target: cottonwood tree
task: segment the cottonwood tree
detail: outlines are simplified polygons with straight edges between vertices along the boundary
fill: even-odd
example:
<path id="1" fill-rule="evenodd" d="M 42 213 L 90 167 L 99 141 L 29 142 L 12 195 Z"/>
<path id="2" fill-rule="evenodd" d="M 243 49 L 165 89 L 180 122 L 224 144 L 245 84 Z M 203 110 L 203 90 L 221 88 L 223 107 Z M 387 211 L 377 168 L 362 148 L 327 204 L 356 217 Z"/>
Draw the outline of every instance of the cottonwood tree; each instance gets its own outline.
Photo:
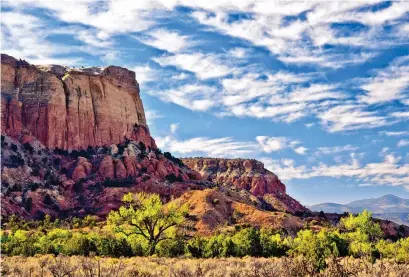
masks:
<path id="1" fill-rule="evenodd" d="M 345 234 L 349 242 L 349 252 L 354 256 L 372 256 L 375 249 L 374 243 L 382 237 L 383 233 L 381 228 L 379 224 L 374 222 L 372 218 L 372 213 L 366 210 L 363 211 L 363 212 L 357 215 L 350 214 L 348 217 L 342 218 L 340 223 L 341 231 L 343 228 L 346 232 Z"/>
<path id="2" fill-rule="evenodd" d="M 155 194 L 139 193 L 135 194 L 129 193 L 124 196 L 122 200 L 124 204 L 118 211 L 111 211 L 108 218 L 108 224 L 114 226 L 114 230 L 128 236 L 135 234 L 142 237 L 148 241 L 149 250 L 149 254 L 152 255 L 155 253 L 156 245 L 161 241 L 169 238 L 168 233 L 170 229 L 182 223 L 187 215 L 187 205 L 178 206 L 174 204 L 163 205 L 159 195 Z"/>

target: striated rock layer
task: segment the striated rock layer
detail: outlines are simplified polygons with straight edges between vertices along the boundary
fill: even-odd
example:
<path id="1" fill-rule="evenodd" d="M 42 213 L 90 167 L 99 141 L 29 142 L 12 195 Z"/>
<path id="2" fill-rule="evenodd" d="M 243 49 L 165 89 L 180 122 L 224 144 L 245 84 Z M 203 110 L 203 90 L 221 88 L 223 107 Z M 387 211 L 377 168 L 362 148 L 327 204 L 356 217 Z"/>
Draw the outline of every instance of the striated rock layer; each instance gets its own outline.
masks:
<path id="1" fill-rule="evenodd" d="M 148 147 L 156 148 L 155 142 L 150 136 L 139 91 L 139 86 L 135 79 L 135 73 L 124 68 L 114 66 L 110 66 L 103 69 L 94 68 L 88 69 L 70 69 L 60 66 L 35 66 L 9 56 L 2 53 L 1 58 L 2 134 L 21 139 L 23 143 L 31 140 L 35 137 L 40 140 L 42 144 L 50 148 L 71 149 L 85 149 L 89 146 L 100 146 L 120 143 L 125 137 L 143 142 Z"/>
<path id="2" fill-rule="evenodd" d="M 252 194 L 262 199 L 268 204 L 270 204 L 274 209 L 291 212 L 303 212 L 308 210 L 297 201 L 286 194 L 286 189 L 284 185 L 275 174 L 265 169 L 263 163 L 255 160 L 245 159 L 229 159 L 207 158 L 183 158 L 182 160 L 185 165 L 191 169 L 200 173 L 203 179 L 213 182 L 219 185 L 233 186 L 239 189 L 246 190 Z"/>

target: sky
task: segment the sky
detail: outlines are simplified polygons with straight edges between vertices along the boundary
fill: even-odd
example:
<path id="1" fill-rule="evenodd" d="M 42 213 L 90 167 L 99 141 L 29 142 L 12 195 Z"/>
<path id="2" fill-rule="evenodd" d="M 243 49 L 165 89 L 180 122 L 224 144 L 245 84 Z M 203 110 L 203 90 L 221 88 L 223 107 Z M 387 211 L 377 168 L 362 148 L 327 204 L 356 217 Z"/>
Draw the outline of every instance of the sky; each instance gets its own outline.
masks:
<path id="1" fill-rule="evenodd" d="M 409 2 L 359 1 L 250 1 L 246 0 L 226 1 L 163 0 L 113 1 L 50 1 L 14 0 L 1 2 L 1 51 L 34 64 L 59 64 L 73 67 L 118 65 L 135 71 L 151 132 L 160 148 L 178 157 L 197 157 L 253 158 L 261 161 L 286 184 L 288 194 L 307 205 L 325 202 L 347 203 L 354 200 L 392 194 L 409 199 Z"/>

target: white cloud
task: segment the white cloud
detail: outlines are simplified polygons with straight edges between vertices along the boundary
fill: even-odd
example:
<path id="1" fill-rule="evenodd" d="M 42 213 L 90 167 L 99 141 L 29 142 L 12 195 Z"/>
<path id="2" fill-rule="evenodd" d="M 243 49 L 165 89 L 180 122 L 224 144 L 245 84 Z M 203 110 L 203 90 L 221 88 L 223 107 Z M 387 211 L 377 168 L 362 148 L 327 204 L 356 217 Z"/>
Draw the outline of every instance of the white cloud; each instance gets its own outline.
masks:
<path id="1" fill-rule="evenodd" d="M 397 147 L 401 147 L 408 146 L 409 144 L 409 140 L 400 140 L 397 145 Z"/>
<path id="2" fill-rule="evenodd" d="M 309 178 L 306 175 L 307 168 L 304 166 L 294 166 L 295 163 L 294 160 L 289 159 L 275 160 L 274 160 L 270 158 L 261 158 L 260 161 L 264 163 L 265 168 L 266 168 L 277 175 L 281 180 L 302 179 Z"/>
<path id="3" fill-rule="evenodd" d="M 139 65 L 134 67 L 131 69 L 135 72 L 135 76 L 137 81 L 140 85 L 144 85 L 147 83 L 154 81 L 158 78 L 159 78 L 160 73 L 156 70 L 152 68 L 148 65 Z"/>
<path id="4" fill-rule="evenodd" d="M 388 124 L 387 120 L 383 116 L 377 115 L 377 113 L 373 111 L 366 111 L 364 106 L 360 105 L 350 104 L 346 104 L 333 107 L 323 111 L 317 115 L 321 120 L 322 124 L 331 132 L 336 132 L 340 131 L 353 130 L 367 128 L 372 128 L 384 126 Z"/>
<path id="5" fill-rule="evenodd" d="M 123 1 L 111 1 L 104 3 L 100 2 L 96 3 L 90 0 L 78 1 L 62 4 L 61 2 L 53 1 L 22 0 L 18 1 L 7 1 L 5 5 L 22 8 L 23 6 L 30 7 L 41 7 L 49 10 L 52 15 L 63 21 L 73 23 L 79 23 L 97 28 L 109 34 L 144 31 L 155 24 L 155 15 L 152 11 L 166 10 L 170 5 L 166 6 L 158 1 L 150 1 L 146 0 L 136 1 L 126 1 L 126 5 Z"/>
<path id="6" fill-rule="evenodd" d="M 176 134 L 176 132 L 179 126 L 179 123 L 174 123 L 170 125 L 170 131 L 172 134 Z"/>
<path id="7" fill-rule="evenodd" d="M 402 99 L 406 94 L 406 98 L 409 91 L 409 66 L 404 66 L 402 65 L 398 66 L 392 63 L 389 67 L 378 72 L 377 76 L 363 80 L 364 84 L 360 87 L 366 91 L 366 95 L 360 97 L 361 101 L 369 104 L 373 104 L 392 101 Z M 405 90 L 407 92 L 404 94 Z"/>
<path id="8" fill-rule="evenodd" d="M 189 76 L 188 74 L 181 72 L 183 73 L 181 73 L 177 75 L 174 75 L 170 78 L 173 80 L 184 80 L 188 78 Z"/>
<path id="9" fill-rule="evenodd" d="M 287 144 L 287 139 L 283 137 L 273 137 L 261 136 L 257 136 L 256 139 L 259 143 L 261 147 L 264 152 L 269 153 L 280 150 L 287 147 L 286 142 Z"/>
<path id="10" fill-rule="evenodd" d="M 162 66 L 174 66 L 182 69 L 188 71 L 195 73 L 199 79 L 205 79 L 221 77 L 233 73 L 235 69 L 228 65 L 229 62 L 222 60 L 219 56 L 214 54 L 193 53 L 185 54 L 179 54 L 154 58 L 153 60 L 158 63 Z"/>
<path id="11" fill-rule="evenodd" d="M 298 75 L 280 71 L 274 74 L 268 74 L 261 76 L 260 74 L 252 73 L 248 73 L 240 77 L 228 78 L 222 79 L 221 84 L 226 92 L 223 98 L 223 102 L 228 106 L 234 106 L 241 103 L 256 99 L 256 98 L 266 96 L 271 96 L 283 91 L 290 84 L 305 82 L 311 78 L 309 76 L 301 74 Z M 278 99 L 281 103 L 288 102 L 284 99 Z"/>
<path id="12" fill-rule="evenodd" d="M 55 57 L 58 55 L 64 54 L 74 51 L 73 47 L 69 47 L 64 45 L 49 42 L 46 38 L 49 31 L 44 23 L 38 17 L 17 12 L 6 12 L 2 11 L 1 16 L 1 32 L 2 52 L 17 58 L 26 59 L 31 63 L 36 64 L 50 64 L 73 65 L 81 60 L 77 58 L 65 58 Z"/>
<path id="13" fill-rule="evenodd" d="M 162 50 L 165 50 L 171 53 L 176 53 L 181 51 L 193 45 L 193 42 L 189 41 L 189 37 L 187 36 L 181 35 L 177 32 L 164 29 L 157 29 L 147 33 L 142 37 L 138 39 L 145 44 Z"/>
<path id="14" fill-rule="evenodd" d="M 345 21 L 352 20 L 358 21 L 364 24 L 369 25 L 381 25 L 388 21 L 392 21 L 401 17 L 405 15 L 409 11 L 409 7 L 405 0 L 401 2 L 395 2 L 390 6 L 382 10 L 374 12 L 369 11 L 365 12 L 359 12 L 361 13 L 356 12 L 350 13 L 345 17 Z"/>
<path id="15" fill-rule="evenodd" d="M 232 49 L 231 49 L 228 51 L 229 55 L 230 55 L 235 58 L 241 59 L 246 57 L 249 53 L 248 53 L 249 51 L 248 50 L 244 48 L 237 47 Z"/>
<path id="16" fill-rule="evenodd" d="M 264 75 L 255 73 L 248 73 L 238 77 L 222 79 L 221 83 L 225 91 L 218 93 L 218 98 L 223 104 L 223 115 L 232 115 L 241 117 L 270 118 L 276 121 L 281 121 L 289 123 L 311 114 L 317 109 L 327 109 L 326 104 L 322 101 L 333 101 L 344 98 L 346 96 L 337 90 L 337 86 L 317 83 L 305 87 L 306 82 L 311 82 L 314 76 L 306 74 L 292 74 L 284 71 L 280 71 L 273 74 L 268 73 Z M 303 83 L 304 86 L 298 85 Z"/>
<path id="17" fill-rule="evenodd" d="M 257 136 L 256 139 L 263 152 L 268 153 L 279 151 L 283 149 L 290 148 L 288 147 L 292 148 L 294 152 L 300 155 L 305 155 L 307 150 L 309 150 L 307 148 L 302 146 L 297 146 L 302 142 L 295 140 L 291 140 L 287 138 L 283 137 L 273 137 L 261 136 Z"/>
<path id="18" fill-rule="evenodd" d="M 277 121 L 292 122 L 306 115 L 306 113 L 299 111 L 306 111 L 307 105 L 303 103 L 299 104 L 298 103 L 294 103 L 282 105 L 276 105 L 266 106 L 261 103 L 254 103 L 244 104 L 233 106 L 230 110 L 226 115 L 233 115 L 241 117 L 248 116 L 246 117 L 265 118 L 271 118 Z"/>
<path id="19" fill-rule="evenodd" d="M 355 151 L 359 148 L 356 146 L 354 146 L 349 144 L 347 145 L 342 146 L 326 147 L 319 147 L 316 152 L 316 155 L 322 155 L 333 154 L 343 152 L 350 152 Z"/>
<path id="20" fill-rule="evenodd" d="M 171 102 L 184 107 L 188 109 L 199 111 L 205 111 L 216 105 L 215 98 L 214 94 L 218 91 L 213 87 L 197 84 L 188 84 L 173 88 L 162 90 L 150 90 L 147 92 L 153 96 L 159 97 L 162 101 Z"/>
<path id="21" fill-rule="evenodd" d="M 294 148 L 294 152 L 295 152 L 300 155 L 305 155 L 308 149 L 309 148 L 306 148 L 302 146 L 300 147 Z"/>
<path id="22" fill-rule="evenodd" d="M 395 112 L 391 113 L 392 118 L 393 117 L 400 118 L 408 118 L 409 120 L 409 112 Z"/>
<path id="23" fill-rule="evenodd" d="M 163 138 L 159 137 L 156 141 L 159 147 L 166 151 L 169 151 L 173 153 L 177 153 L 182 156 L 189 155 L 187 156 L 197 155 L 201 155 L 213 157 L 241 157 L 251 155 L 256 149 L 256 145 L 252 142 L 239 142 L 230 137 L 225 137 L 213 139 L 205 137 L 199 137 L 183 140 L 179 140 L 172 136 L 168 136 Z"/>
<path id="24" fill-rule="evenodd" d="M 146 106 L 145 109 L 145 116 L 149 125 L 152 124 L 155 119 L 163 118 L 163 115 L 159 112 L 155 110 L 146 109 Z"/>
<path id="25" fill-rule="evenodd" d="M 319 66 L 338 68 L 353 64 L 362 63 L 374 57 L 379 46 L 390 45 L 399 40 L 388 34 L 379 35 L 378 26 L 402 18 L 407 10 L 403 3 L 397 3 L 383 10 L 376 12 L 362 10 L 358 12 L 358 9 L 377 3 L 373 1 L 343 2 L 324 2 L 301 2 L 286 3 L 280 2 L 274 3 L 254 3 L 250 7 L 247 1 L 237 6 L 233 4 L 228 8 L 208 8 L 211 12 L 201 11 L 192 12 L 192 17 L 202 24 L 212 27 L 216 31 L 246 40 L 258 46 L 264 46 L 285 63 L 308 64 L 315 64 Z M 369 27 L 369 31 L 365 30 L 359 33 L 347 35 L 334 31 L 333 23 L 342 23 L 357 20 Z M 243 12 L 243 8 L 250 12 L 253 16 L 231 21 L 228 13 L 235 9 Z M 340 44 L 358 48 L 354 52 L 350 51 L 346 53 L 335 48 L 331 49 L 322 48 L 325 44 L 332 45 Z M 306 15 L 306 20 L 299 19 L 283 25 L 285 15 L 300 15 L 303 11 Z M 268 7 L 265 11 L 259 7 Z"/>
<path id="26" fill-rule="evenodd" d="M 385 135 L 388 136 L 400 136 L 409 135 L 409 131 L 381 131 L 380 133 Z"/>
<path id="27" fill-rule="evenodd" d="M 306 88 L 300 88 L 292 92 L 289 96 L 289 101 L 294 102 L 307 102 L 318 101 L 328 99 L 340 99 L 345 97 L 342 93 L 336 92 L 333 90 L 336 89 L 336 85 L 320 84 L 313 84 Z"/>
<path id="28" fill-rule="evenodd" d="M 101 47 L 112 47 L 113 45 L 113 41 L 108 37 L 106 36 L 105 32 L 86 29 L 82 29 L 78 30 L 75 29 L 71 30 L 67 30 L 67 32 L 72 32 L 73 35 L 79 40 L 91 46 L 100 48 Z"/>
<path id="29" fill-rule="evenodd" d="M 255 73 L 247 73 L 239 77 L 224 78 L 220 82 L 223 89 L 220 89 L 216 86 L 209 86 L 198 84 L 188 84 L 176 86 L 173 88 L 162 90 L 151 90 L 149 93 L 154 96 L 158 97 L 167 102 L 172 102 L 192 110 L 199 110 L 204 111 L 213 108 L 221 109 L 215 112 L 221 116 L 227 116 L 232 115 L 242 117 L 270 118 L 276 121 L 292 122 L 313 112 L 315 103 L 325 100 L 335 100 L 345 97 L 342 93 L 338 92 L 336 85 L 314 84 L 307 87 L 295 86 L 297 84 L 305 83 L 311 80 L 313 75 L 309 74 L 293 74 L 283 71 L 279 71 L 273 74 L 268 73 L 264 75 Z M 186 70 L 186 64 L 184 66 Z"/>

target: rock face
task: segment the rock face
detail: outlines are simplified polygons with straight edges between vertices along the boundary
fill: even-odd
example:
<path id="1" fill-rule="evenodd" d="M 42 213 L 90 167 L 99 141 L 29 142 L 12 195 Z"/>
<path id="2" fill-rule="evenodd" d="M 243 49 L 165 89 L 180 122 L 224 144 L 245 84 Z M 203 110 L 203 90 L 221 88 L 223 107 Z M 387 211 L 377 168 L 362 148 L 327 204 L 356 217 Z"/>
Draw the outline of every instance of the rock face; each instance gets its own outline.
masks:
<path id="1" fill-rule="evenodd" d="M 124 68 L 111 66 L 101 69 L 96 68 L 75 70 L 59 66 L 35 66 L 9 56 L 2 53 L 1 58 L 2 133 L 26 142 L 36 138 L 47 147 L 65 149 L 85 149 L 89 146 L 101 146 L 119 143 L 126 137 L 137 141 L 141 141 L 148 147 L 156 148 L 155 142 L 150 136 L 139 91 L 139 86 L 135 79 L 135 73 Z"/>
<path id="2" fill-rule="evenodd" d="M 233 186 L 239 189 L 243 189 L 248 191 L 252 194 L 262 199 L 267 203 L 271 205 L 274 209 L 292 212 L 303 212 L 308 210 L 297 201 L 287 195 L 285 186 L 278 178 L 278 176 L 264 168 L 264 164 L 256 160 L 242 159 L 228 159 L 206 158 L 183 158 L 182 160 L 185 165 L 191 169 L 200 173 L 203 179 L 213 182 L 219 185 Z"/>
<path id="3" fill-rule="evenodd" d="M 221 185 L 226 184 L 231 184 L 240 189 L 244 189 L 249 191 L 256 196 L 263 196 L 266 194 L 273 194 L 275 195 L 286 194 L 286 189 L 284 184 L 280 181 L 276 175 L 264 168 L 264 164 L 256 160 L 238 159 L 227 159 L 205 158 L 184 158 L 182 160 L 185 165 L 201 174 L 203 178 Z"/>

